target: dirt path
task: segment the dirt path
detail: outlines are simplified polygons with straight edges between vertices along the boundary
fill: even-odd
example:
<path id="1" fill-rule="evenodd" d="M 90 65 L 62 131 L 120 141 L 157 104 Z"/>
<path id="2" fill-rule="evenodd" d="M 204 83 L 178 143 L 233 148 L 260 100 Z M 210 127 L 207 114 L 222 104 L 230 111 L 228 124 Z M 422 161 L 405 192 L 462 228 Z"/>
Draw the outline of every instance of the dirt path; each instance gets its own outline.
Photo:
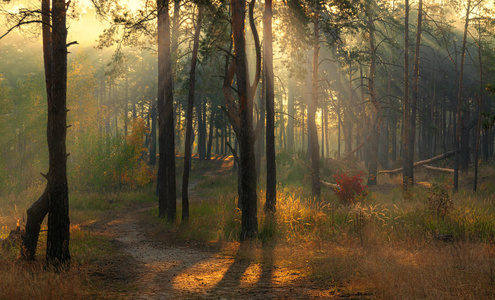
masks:
<path id="1" fill-rule="evenodd" d="M 309 299 L 348 298 L 349 295 L 336 296 L 334 289 L 302 280 L 298 271 L 288 269 L 277 264 L 270 249 L 260 249 L 254 245 L 241 246 L 237 244 L 229 245 L 228 252 L 221 249 L 208 249 L 200 246 L 184 244 L 174 239 L 173 234 L 162 233 L 157 235 L 153 224 L 146 219 L 150 218 L 149 212 L 153 205 L 141 204 L 121 211 L 103 226 L 95 226 L 92 230 L 103 229 L 101 233 L 110 236 L 121 253 L 117 258 L 102 265 L 97 275 L 109 285 L 109 298 L 121 298 L 125 294 L 132 299 Z M 250 258 L 254 256 L 254 251 L 264 258 L 260 263 Z M 231 249 L 237 254 L 232 255 Z"/>
<path id="2" fill-rule="evenodd" d="M 90 226 L 91 231 L 109 237 L 119 255 L 104 262 L 100 262 L 93 276 L 108 289 L 108 298 L 153 299 L 310 299 L 349 298 L 349 295 L 336 295 L 336 289 L 305 280 L 297 270 L 290 269 L 278 263 L 272 248 L 247 244 L 231 243 L 227 245 L 213 247 L 192 244 L 179 240 L 175 232 L 164 230 L 162 224 L 149 214 L 156 204 L 142 203 L 132 205 L 109 215 L 105 219 Z M 197 183 L 193 181 L 191 193 L 195 198 L 194 188 Z"/>

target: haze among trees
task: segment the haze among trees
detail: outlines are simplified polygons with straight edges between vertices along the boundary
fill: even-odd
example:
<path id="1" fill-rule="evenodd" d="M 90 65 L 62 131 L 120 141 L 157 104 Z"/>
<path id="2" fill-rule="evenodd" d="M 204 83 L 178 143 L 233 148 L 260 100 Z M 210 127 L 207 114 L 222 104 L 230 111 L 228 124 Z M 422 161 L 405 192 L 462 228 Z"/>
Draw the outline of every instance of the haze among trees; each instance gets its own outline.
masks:
<path id="1" fill-rule="evenodd" d="M 495 226 L 494 182 L 495 108 L 493 104 L 495 52 L 493 3 L 485 0 L 445 1 L 316 0 L 144 1 L 84 0 L 76 1 L 46 0 L 38 1 L 5 0 L 0 3 L 0 201 L 0 299 L 62 298 L 67 299 L 144 297 L 159 298 L 363 298 L 431 299 L 494 298 Z"/>

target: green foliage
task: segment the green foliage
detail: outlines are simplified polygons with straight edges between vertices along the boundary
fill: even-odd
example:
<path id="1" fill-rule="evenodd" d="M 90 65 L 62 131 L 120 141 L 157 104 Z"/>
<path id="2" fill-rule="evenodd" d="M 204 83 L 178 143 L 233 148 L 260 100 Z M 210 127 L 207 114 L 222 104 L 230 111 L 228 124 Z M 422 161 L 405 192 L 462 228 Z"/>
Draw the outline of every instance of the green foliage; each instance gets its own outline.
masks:
<path id="1" fill-rule="evenodd" d="M 82 138 L 82 143 L 89 146 L 78 148 L 77 160 L 69 171 L 71 184 L 78 189 L 86 190 L 123 189 L 141 188 L 149 185 L 155 178 L 153 169 L 147 166 L 143 158 L 143 154 L 146 149 L 142 146 L 144 143 L 144 137 L 148 130 L 144 124 L 144 120 L 137 118 L 131 124 L 131 131 L 129 135 L 124 137 L 120 136 L 112 137 L 89 133 Z"/>
<path id="2" fill-rule="evenodd" d="M 277 173 L 277 177 L 281 179 L 277 180 L 285 185 L 301 185 L 307 173 L 306 166 L 300 164 L 300 156 L 304 156 L 302 153 L 294 155 L 286 151 L 279 151 L 276 153 Z"/>

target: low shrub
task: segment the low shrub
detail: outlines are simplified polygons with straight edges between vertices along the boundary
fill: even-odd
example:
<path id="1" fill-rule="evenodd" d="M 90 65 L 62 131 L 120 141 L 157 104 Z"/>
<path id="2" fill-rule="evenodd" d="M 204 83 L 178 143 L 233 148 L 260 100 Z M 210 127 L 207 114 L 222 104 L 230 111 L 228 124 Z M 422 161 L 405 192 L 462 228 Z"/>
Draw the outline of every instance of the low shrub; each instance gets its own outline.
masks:
<path id="1" fill-rule="evenodd" d="M 432 187 L 429 191 L 429 196 L 427 199 L 427 208 L 429 212 L 433 214 L 438 218 L 444 218 L 449 215 L 452 210 L 453 206 L 453 202 L 449 194 L 450 187 L 448 183 L 444 181 L 445 182 L 433 183 Z"/>
<path id="2" fill-rule="evenodd" d="M 347 205 L 351 204 L 363 199 L 369 195 L 369 191 L 366 185 L 362 185 L 364 173 L 360 172 L 352 176 L 350 176 L 348 172 L 340 172 L 334 175 L 335 180 L 338 187 L 334 189 L 336 195 L 343 205 Z"/>

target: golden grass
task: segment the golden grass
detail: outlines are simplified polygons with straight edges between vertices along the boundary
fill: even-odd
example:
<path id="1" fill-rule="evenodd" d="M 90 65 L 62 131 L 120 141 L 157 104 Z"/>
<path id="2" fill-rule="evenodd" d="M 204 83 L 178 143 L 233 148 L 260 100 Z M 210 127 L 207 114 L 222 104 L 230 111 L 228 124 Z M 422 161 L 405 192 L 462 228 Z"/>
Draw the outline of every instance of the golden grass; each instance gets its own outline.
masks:
<path id="1" fill-rule="evenodd" d="M 87 273 L 91 265 L 101 259 L 112 255 L 108 239 L 92 233 L 80 226 L 81 223 L 97 219 L 101 211 L 115 208 L 117 204 L 111 203 L 114 199 L 122 199 L 117 195 L 113 194 L 107 197 L 93 194 L 83 194 L 73 193 L 70 198 L 71 204 L 71 241 L 70 245 L 71 259 L 71 269 L 67 272 L 58 273 L 48 270 L 44 270 L 44 260 L 46 248 L 46 217 L 41 229 L 37 252 L 37 262 L 24 262 L 19 259 L 19 245 L 6 249 L 0 248 L 0 299 L 79 299 L 98 298 L 105 292 L 92 284 Z M 40 184 L 29 188 L 20 194 L 5 195 L 0 197 L 0 238 L 5 239 L 18 223 L 22 226 L 25 222 L 25 214 L 27 209 L 43 192 L 44 187 Z M 146 201 L 140 192 L 133 192 L 126 195 L 121 202 L 126 203 L 133 201 Z"/>
<path id="2" fill-rule="evenodd" d="M 485 181 L 480 185 L 480 191 L 476 194 L 468 190 L 462 190 L 456 195 L 449 194 L 453 200 L 453 207 L 447 216 L 441 219 L 428 210 L 426 203 L 433 183 L 420 175 L 417 180 L 423 183 L 412 189 L 412 197 L 404 201 L 401 190 L 401 178 L 388 178 L 382 181 L 366 202 L 350 206 L 342 206 L 331 192 L 325 191 L 320 199 L 309 198 L 307 189 L 288 186 L 278 188 L 276 219 L 265 216 L 263 209 L 265 194 L 262 189 L 259 193 L 259 248 L 274 247 L 273 255 L 276 262 L 300 273 L 299 277 L 324 282 L 331 288 L 350 294 L 371 293 L 373 298 L 396 299 L 484 299 L 495 298 L 495 208 L 492 191 L 495 191 L 495 185 Z M 216 218 L 201 209 L 190 215 L 195 228 L 212 229 L 222 232 L 237 232 L 240 226 L 232 227 L 232 219 L 240 224 L 240 214 L 234 210 L 235 206 L 212 202 L 207 211 L 215 211 Z M 223 178 L 210 178 L 206 187 L 216 188 L 222 186 Z M 453 234 L 454 243 L 439 241 L 436 237 L 443 234 Z M 216 234 L 215 238 L 230 243 L 237 236 Z M 231 202 L 235 197 L 235 188 L 223 195 L 223 200 Z M 253 259 L 263 261 L 260 253 Z"/>
<path id="3" fill-rule="evenodd" d="M 27 263 L 3 258 L 5 259 L 0 259 L 0 299 L 86 299 L 96 296 L 85 283 L 87 279 L 79 270 L 72 268 L 70 272 L 57 273 L 43 269 L 43 263 L 39 262 Z"/>
<path id="4" fill-rule="evenodd" d="M 191 217 L 189 225 L 175 227 L 184 239 L 205 241 L 225 245 L 219 252 L 229 255 L 245 255 L 256 262 L 242 277 L 243 283 L 248 285 L 259 280 L 259 267 L 269 263 L 276 266 L 274 273 L 284 269 L 285 276 L 277 276 L 291 281 L 304 279 L 321 282 L 323 288 L 353 295 L 360 293 L 371 294 L 372 298 L 395 299 L 495 299 L 495 206 L 493 202 L 495 185 L 487 181 L 482 182 L 478 194 L 464 189 L 453 197 L 453 208 L 445 218 L 439 218 L 427 210 L 428 181 L 414 188 L 411 199 L 403 200 L 400 188 L 401 178 L 379 178 L 379 185 L 366 202 L 348 206 L 342 206 L 332 192 L 324 191 L 320 199 L 308 198 L 308 189 L 291 186 L 279 187 L 277 198 L 277 212 L 274 219 L 263 212 L 265 194 L 263 190 L 258 192 L 259 239 L 255 242 L 256 250 L 251 254 L 240 253 L 236 247 L 229 249 L 239 237 L 241 215 L 236 206 L 236 175 L 213 176 L 199 183 L 196 190 L 202 200 L 191 203 Z M 85 273 L 89 265 L 99 258 L 110 254 L 105 239 L 82 229 L 77 223 L 94 219 L 97 212 L 115 209 L 118 204 L 152 199 L 150 190 L 146 193 L 127 192 L 106 195 L 92 194 L 74 194 L 72 215 L 77 220 L 72 227 L 71 250 L 73 254 L 73 267 L 68 273 L 58 274 L 43 270 L 43 247 L 39 251 L 40 262 L 28 264 L 16 261 L 16 251 L 0 252 L 0 299 L 85 299 L 98 297 L 101 291 L 91 286 Z M 22 217 L 25 210 L 42 192 L 42 186 L 31 189 L 21 196 L 11 195 L 0 198 L 0 238 L 5 237 Z M 214 270 L 218 275 L 215 280 L 219 280 L 228 266 L 199 266 L 190 272 Z M 453 234 L 454 243 L 445 243 L 434 238 L 442 234 Z M 196 286 L 189 283 L 189 273 L 185 272 L 179 281 L 194 290 Z M 495 173 L 495 168 L 482 169 L 481 178 Z M 425 181 L 419 176 L 417 181 Z M 267 263 L 266 252 L 270 257 Z"/>
<path id="5" fill-rule="evenodd" d="M 495 262 L 493 254 L 494 250 L 493 246 L 487 244 L 457 243 L 453 245 L 440 243 L 435 245 L 429 245 L 422 249 L 403 249 L 382 245 L 378 251 L 374 251 L 372 258 L 368 255 L 362 264 L 378 294 L 387 299 L 489 299 L 495 297 L 495 292 L 493 268 Z"/>

